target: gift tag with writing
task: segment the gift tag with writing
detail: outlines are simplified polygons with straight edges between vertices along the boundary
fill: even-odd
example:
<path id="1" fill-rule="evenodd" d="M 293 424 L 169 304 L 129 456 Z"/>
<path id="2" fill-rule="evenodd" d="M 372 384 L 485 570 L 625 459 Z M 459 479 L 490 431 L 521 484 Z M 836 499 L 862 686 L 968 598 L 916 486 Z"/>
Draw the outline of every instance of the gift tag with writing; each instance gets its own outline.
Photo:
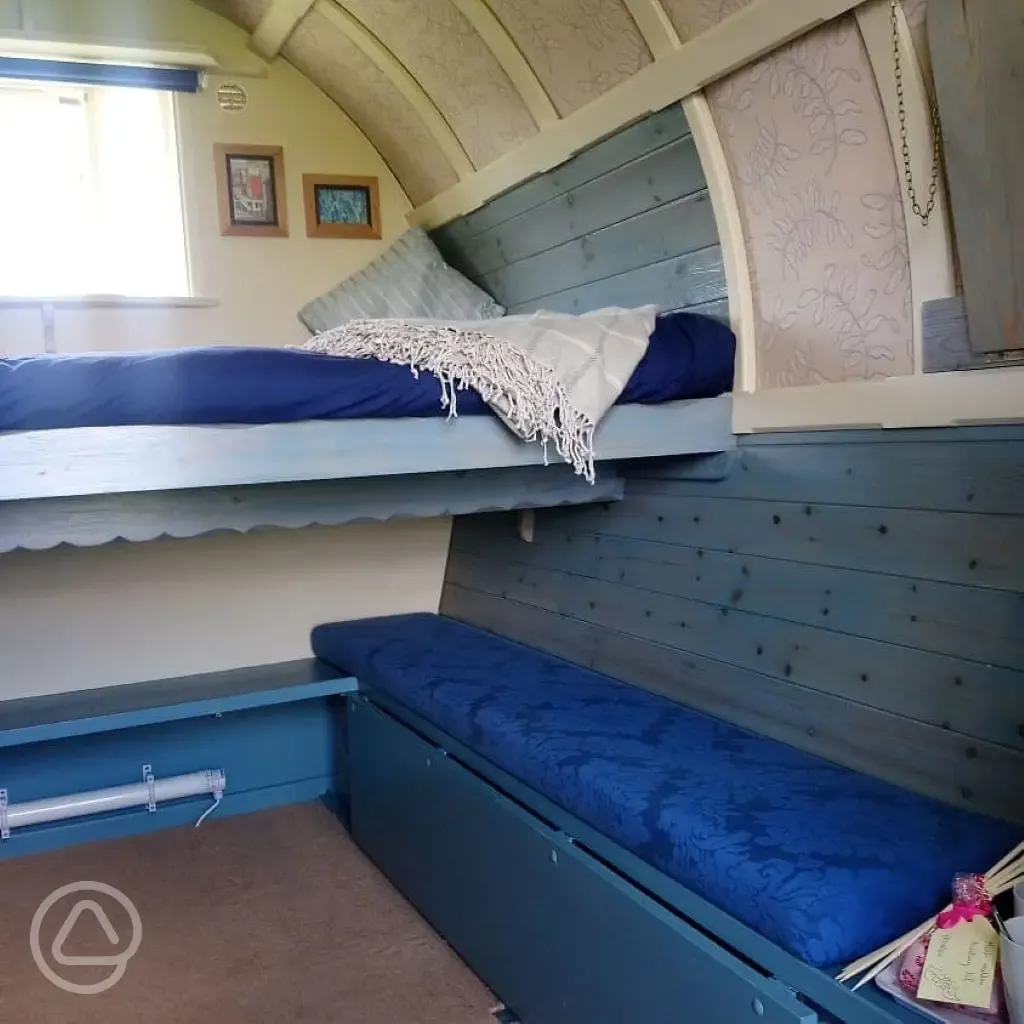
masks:
<path id="1" fill-rule="evenodd" d="M 998 935 L 988 919 L 981 914 L 968 921 L 961 921 L 951 928 L 939 928 L 931 935 L 917 993 L 917 998 L 974 1007 L 988 1008 L 991 1000 L 999 949 Z"/>

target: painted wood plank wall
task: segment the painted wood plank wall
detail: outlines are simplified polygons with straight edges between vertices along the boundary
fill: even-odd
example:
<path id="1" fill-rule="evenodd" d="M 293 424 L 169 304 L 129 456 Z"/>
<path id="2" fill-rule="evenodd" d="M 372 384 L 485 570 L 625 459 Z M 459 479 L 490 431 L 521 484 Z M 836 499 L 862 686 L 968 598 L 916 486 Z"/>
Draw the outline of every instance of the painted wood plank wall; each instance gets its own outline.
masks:
<path id="1" fill-rule="evenodd" d="M 637 305 L 655 302 L 664 310 L 693 309 L 722 318 L 727 318 L 725 277 L 717 229 L 702 167 L 683 110 L 676 104 L 595 145 L 553 171 L 524 184 L 432 235 L 447 260 L 503 302 L 513 314 L 540 309 L 580 312 L 610 304 Z"/>
<path id="2" fill-rule="evenodd" d="M 652 462 L 627 473 L 625 501 L 538 512 L 533 544 L 521 540 L 510 514 L 456 518 L 440 610 L 576 661 L 840 763 L 957 804 L 1024 822 L 1024 428 L 963 428 L 947 430 L 847 431 L 746 436 L 736 453 Z M 578 311 L 612 303 L 646 303 L 725 315 L 725 282 L 702 178 L 682 112 L 671 108 L 633 126 L 436 234 L 447 257 L 516 312 L 542 306 Z"/>
<path id="3" fill-rule="evenodd" d="M 843 445 L 832 435 L 779 435 L 742 443 L 730 476 L 702 480 L 701 459 L 653 465 L 631 472 L 623 502 L 538 513 L 534 544 L 519 540 L 513 519 L 504 516 L 462 517 L 455 522 L 441 611 L 537 645 L 807 750 L 959 805 L 1024 821 L 1024 429 L 988 434 L 970 427 L 928 434 L 859 432 Z"/>

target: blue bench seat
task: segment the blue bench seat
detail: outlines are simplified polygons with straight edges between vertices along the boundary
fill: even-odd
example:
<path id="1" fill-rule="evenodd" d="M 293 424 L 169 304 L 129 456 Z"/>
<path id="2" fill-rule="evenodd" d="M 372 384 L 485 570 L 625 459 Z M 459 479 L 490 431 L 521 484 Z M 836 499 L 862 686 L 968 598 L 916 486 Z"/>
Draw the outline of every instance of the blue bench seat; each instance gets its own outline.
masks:
<path id="1" fill-rule="evenodd" d="M 1016 827 L 951 807 L 841 767 L 532 648 L 439 615 L 413 614 L 317 626 L 311 637 L 316 656 L 355 676 L 372 696 L 375 689 L 420 716 L 667 875 L 811 965 L 825 967 L 848 962 L 922 922 L 946 899 L 954 872 L 986 870 L 1022 837 Z"/>

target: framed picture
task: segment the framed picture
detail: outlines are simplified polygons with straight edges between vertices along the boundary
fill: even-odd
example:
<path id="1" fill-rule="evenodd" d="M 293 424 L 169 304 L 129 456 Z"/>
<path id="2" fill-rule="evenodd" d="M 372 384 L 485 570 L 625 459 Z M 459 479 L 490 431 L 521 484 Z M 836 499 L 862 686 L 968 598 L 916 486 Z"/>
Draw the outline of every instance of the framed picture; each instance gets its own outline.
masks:
<path id="1" fill-rule="evenodd" d="M 216 144 L 215 149 L 221 235 L 285 237 L 288 233 L 283 154 L 282 147 L 246 145 Z"/>
<path id="2" fill-rule="evenodd" d="M 303 174 L 303 191 L 307 233 L 308 237 L 379 239 L 382 235 L 377 177 Z"/>

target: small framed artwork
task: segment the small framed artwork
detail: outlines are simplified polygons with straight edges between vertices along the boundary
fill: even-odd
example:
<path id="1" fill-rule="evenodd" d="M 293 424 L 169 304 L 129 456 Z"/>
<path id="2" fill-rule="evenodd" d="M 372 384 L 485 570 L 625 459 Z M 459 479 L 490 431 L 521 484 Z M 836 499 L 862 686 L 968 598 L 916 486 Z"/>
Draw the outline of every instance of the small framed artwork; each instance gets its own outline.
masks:
<path id="1" fill-rule="evenodd" d="M 377 177 L 304 174 L 303 179 L 304 205 L 308 237 L 357 239 L 379 239 L 382 235 Z"/>
<path id="2" fill-rule="evenodd" d="M 221 235 L 269 237 L 284 237 L 288 235 L 283 153 L 282 147 L 250 145 L 216 144 L 215 148 Z"/>

